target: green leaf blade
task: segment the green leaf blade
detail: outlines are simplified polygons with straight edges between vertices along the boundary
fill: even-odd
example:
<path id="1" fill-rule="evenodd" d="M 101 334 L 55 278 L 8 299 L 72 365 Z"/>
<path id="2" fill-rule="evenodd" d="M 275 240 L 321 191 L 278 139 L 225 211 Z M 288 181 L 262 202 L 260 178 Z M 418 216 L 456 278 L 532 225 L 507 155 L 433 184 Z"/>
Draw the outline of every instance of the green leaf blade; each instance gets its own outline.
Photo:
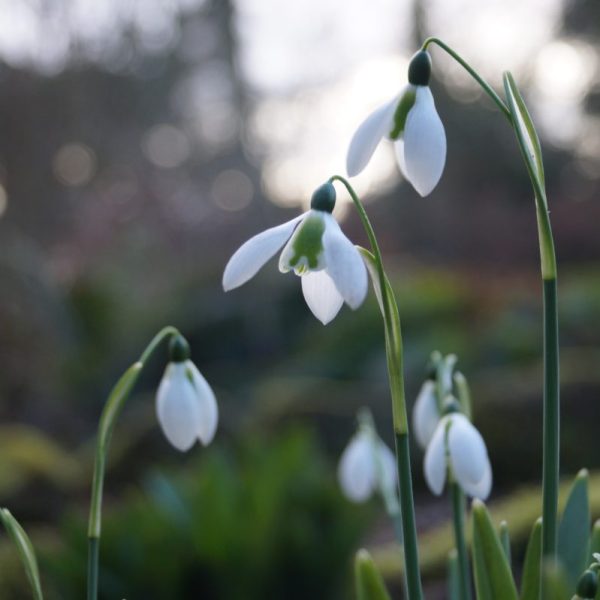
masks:
<path id="1" fill-rule="evenodd" d="M 521 586 L 521 591 L 520 600 L 539 600 L 540 596 L 541 574 L 542 534 L 542 520 L 541 517 L 537 519 L 532 528 L 528 543 L 524 561 Z"/>
<path id="2" fill-rule="evenodd" d="M 357 552 L 355 560 L 355 578 L 356 594 L 357 600 L 391 600 L 385 586 L 384 582 L 369 553 L 366 550 L 362 549 Z"/>
<path id="3" fill-rule="evenodd" d="M 571 589 L 575 589 L 578 580 L 582 573 L 586 569 L 589 557 L 590 539 L 590 528 L 591 520 L 588 487 L 589 473 L 585 470 L 581 470 L 577 476 L 571 488 L 559 526 L 557 555 L 564 569 L 567 580 Z"/>
<path id="4" fill-rule="evenodd" d="M 33 596 L 35 600 L 43 600 L 43 595 L 40 580 L 39 571 L 34 549 L 29 538 L 24 530 L 8 510 L 4 508 L 0 510 L 0 518 L 6 530 L 16 547 L 20 558 L 31 586 Z"/>
<path id="5" fill-rule="evenodd" d="M 472 514 L 473 530 L 473 555 L 475 582 L 478 600 L 518 600 L 518 595 L 512 575 L 503 547 L 486 508 L 482 502 L 475 500 L 473 504 Z"/>

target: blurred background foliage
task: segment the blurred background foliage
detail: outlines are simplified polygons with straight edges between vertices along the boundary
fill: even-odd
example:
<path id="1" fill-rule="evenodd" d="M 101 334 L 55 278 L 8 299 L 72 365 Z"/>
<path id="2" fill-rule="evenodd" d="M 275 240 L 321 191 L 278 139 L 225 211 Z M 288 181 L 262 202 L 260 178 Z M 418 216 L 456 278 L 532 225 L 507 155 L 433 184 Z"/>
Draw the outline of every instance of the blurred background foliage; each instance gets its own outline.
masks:
<path id="1" fill-rule="evenodd" d="M 51 597 L 80 598 L 83 590 L 86 515 L 94 433 L 101 406 L 114 381 L 162 325 L 176 324 L 191 341 L 193 358 L 217 392 L 223 419 L 214 445 L 183 457 L 169 449 L 154 421 L 153 395 L 165 361 L 154 359 L 116 430 L 107 485 L 107 519 L 101 554 L 104 598 L 347 598 L 352 552 L 362 544 L 382 551 L 374 556 L 390 565 L 385 549 L 394 536 L 376 504 L 350 507 L 335 486 L 335 462 L 353 431 L 355 410 L 368 403 L 387 442 L 392 442 L 381 321 L 372 296 L 357 313 L 346 309 L 325 329 L 308 313 L 295 276 L 282 277 L 272 263 L 242 290 L 223 295 L 219 282 L 226 259 L 249 236 L 296 214 L 323 179 L 343 169 L 344 151 L 354 127 L 371 107 L 393 95 L 404 82 L 406 62 L 422 38 L 436 34 L 452 44 L 498 87 L 503 68 L 512 70 L 523 87 L 542 136 L 559 263 L 563 390 L 563 473 L 600 468 L 596 429 L 600 414 L 600 240 L 598 236 L 600 157 L 600 13 L 594 0 L 426 1 L 419 2 L 336 0 L 295 3 L 243 0 L 54 1 L 0 0 L 0 405 L 0 504 L 9 506 L 40 546 L 42 573 Z M 456 352 L 473 389 L 476 422 L 488 444 L 496 480 L 493 495 L 518 523 L 535 513 L 541 462 L 541 315 L 535 218 L 528 180 L 509 130 L 463 74 L 434 49 L 434 94 L 449 140 L 448 164 L 442 182 L 430 198 L 420 199 L 396 172 L 389 148 L 382 148 L 356 185 L 367 202 L 398 295 L 404 329 L 409 399 L 416 396 L 430 351 Z M 414 452 L 418 526 L 426 537 L 424 554 L 441 547 L 448 508 L 424 490 L 419 451 Z M 19 600 L 19 571 L 4 537 L 0 546 L 0 596 Z M 358 220 L 340 193 L 339 215 L 351 239 L 367 244 Z M 437 595 L 440 565 L 428 567 L 429 598 Z"/>

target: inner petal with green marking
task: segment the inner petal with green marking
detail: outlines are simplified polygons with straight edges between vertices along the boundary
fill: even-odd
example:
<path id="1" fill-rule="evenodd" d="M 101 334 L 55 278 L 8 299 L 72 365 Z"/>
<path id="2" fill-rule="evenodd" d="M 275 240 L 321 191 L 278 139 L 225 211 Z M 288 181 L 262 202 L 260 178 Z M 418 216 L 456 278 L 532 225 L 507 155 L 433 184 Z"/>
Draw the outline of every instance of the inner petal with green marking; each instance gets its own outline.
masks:
<path id="1" fill-rule="evenodd" d="M 310 270 L 319 270 L 324 268 L 323 243 L 322 239 L 325 228 L 325 222 L 322 215 L 317 211 L 312 211 L 302 222 L 296 230 L 286 245 L 281 255 L 279 267 L 282 272 L 286 272 L 292 269 L 297 275 L 301 275 Z"/>
<path id="2" fill-rule="evenodd" d="M 392 130 L 390 131 L 389 136 L 392 140 L 397 140 L 402 134 L 404 130 L 408 114 L 415 102 L 416 96 L 416 90 L 412 87 L 408 87 L 402 95 L 398 103 L 394 113 Z"/>

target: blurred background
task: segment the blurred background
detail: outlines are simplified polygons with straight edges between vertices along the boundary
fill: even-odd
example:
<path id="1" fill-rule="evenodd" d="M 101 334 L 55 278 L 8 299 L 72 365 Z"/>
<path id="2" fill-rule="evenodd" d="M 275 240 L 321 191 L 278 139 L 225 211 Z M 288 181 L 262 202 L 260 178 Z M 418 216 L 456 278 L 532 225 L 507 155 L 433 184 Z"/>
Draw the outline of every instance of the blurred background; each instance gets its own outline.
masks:
<path id="1" fill-rule="evenodd" d="M 356 409 L 370 405 L 382 436 L 391 444 L 391 420 L 381 323 L 372 294 L 356 313 L 345 308 L 326 329 L 308 312 L 295 275 L 280 276 L 275 260 L 242 289 L 224 295 L 219 280 L 228 257 L 249 236 L 293 217 L 307 206 L 312 190 L 334 173 L 344 173 L 345 151 L 354 129 L 366 114 L 404 86 L 408 59 L 427 35 L 437 35 L 454 47 L 499 90 L 503 70 L 510 69 L 522 87 L 542 139 L 559 264 L 563 389 L 562 472 L 570 476 L 582 466 L 599 469 L 600 366 L 600 4 L 592 0 L 303 0 L 0 0 L 0 501 L 22 521 L 37 545 L 48 598 L 82 598 L 85 584 L 86 522 L 94 437 L 100 411 L 111 386 L 162 325 L 175 324 L 191 341 L 193 358 L 218 395 L 222 418 L 215 443 L 180 456 L 163 438 L 154 418 L 154 394 L 167 354 L 153 359 L 115 432 L 107 481 L 100 597 L 137 599 L 350 598 L 352 553 L 363 544 L 375 553 L 397 595 L 401 595 L 392 531 L 378 501 L 356 507 L 344 499 L 336 483 L 336 461 L 354 430 Z M 434 46 L 433 93 L 448 136 L 448 161 L 442 181 L 429 198 L 421 199 L 396 171 L 391 145 L 382 144 L 370 166 L 354 181 L 372 217 L 399 299 L 404 327 L 408 398 L 414 402 L 431 351 L 456 352 L 473 389 L 476 423 L 487 441 L 496 480 L 491 503 L 516 524 L 513 536 L 517 560 L 531 520 L 538 514 L 541 459 L 541 303 L 536 228 L 531 189 L 513 134 L 489 101 L 461 69 Z M 447 501 L 430 497 L 423 483 L 420 451 L 415 448 L 413 465 L 428 598 L 444 597 L 444 559 L 448 548 Z M 0 597 L 14 599 L 30 597 L 5 536 L 0 537 Z M 368 242 L 342 190 L 336 210 L 346 233 L 359 244 Z"/>

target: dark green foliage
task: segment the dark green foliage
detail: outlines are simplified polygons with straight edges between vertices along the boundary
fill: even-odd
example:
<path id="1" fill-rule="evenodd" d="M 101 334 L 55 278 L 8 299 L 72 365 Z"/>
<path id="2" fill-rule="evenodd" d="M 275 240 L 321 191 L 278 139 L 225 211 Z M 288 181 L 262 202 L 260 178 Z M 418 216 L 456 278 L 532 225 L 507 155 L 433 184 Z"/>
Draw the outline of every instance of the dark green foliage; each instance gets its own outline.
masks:
<path id="1" fill-rule="evenodd" d="M 155 472 L 147 477 L 141 490 L 130 490 L 122 504 L 116 507 L 108 503 L 101 546 L 100 599 L 182 600 L 189 598 L 248 600 L 256 598 L 283 599 L 325 599 L 344 598 L 351 580 L 349 569 L 351 557 L 366 523 L 366 513 L 342 500 L 330 466 L 326 464 L 309 436 L 297 432 L 279 437 L 276 441 L 250 440 L 233 453 L 211 448 L 198 462 L 188 466 L 184 476 L 171 477 Z M 85 531 L 82 519 L 73 517 L 64 527 L 62 551 L 42 557 L 55 596 L 64 600 L 81 598 L 85 571 Z"/>

